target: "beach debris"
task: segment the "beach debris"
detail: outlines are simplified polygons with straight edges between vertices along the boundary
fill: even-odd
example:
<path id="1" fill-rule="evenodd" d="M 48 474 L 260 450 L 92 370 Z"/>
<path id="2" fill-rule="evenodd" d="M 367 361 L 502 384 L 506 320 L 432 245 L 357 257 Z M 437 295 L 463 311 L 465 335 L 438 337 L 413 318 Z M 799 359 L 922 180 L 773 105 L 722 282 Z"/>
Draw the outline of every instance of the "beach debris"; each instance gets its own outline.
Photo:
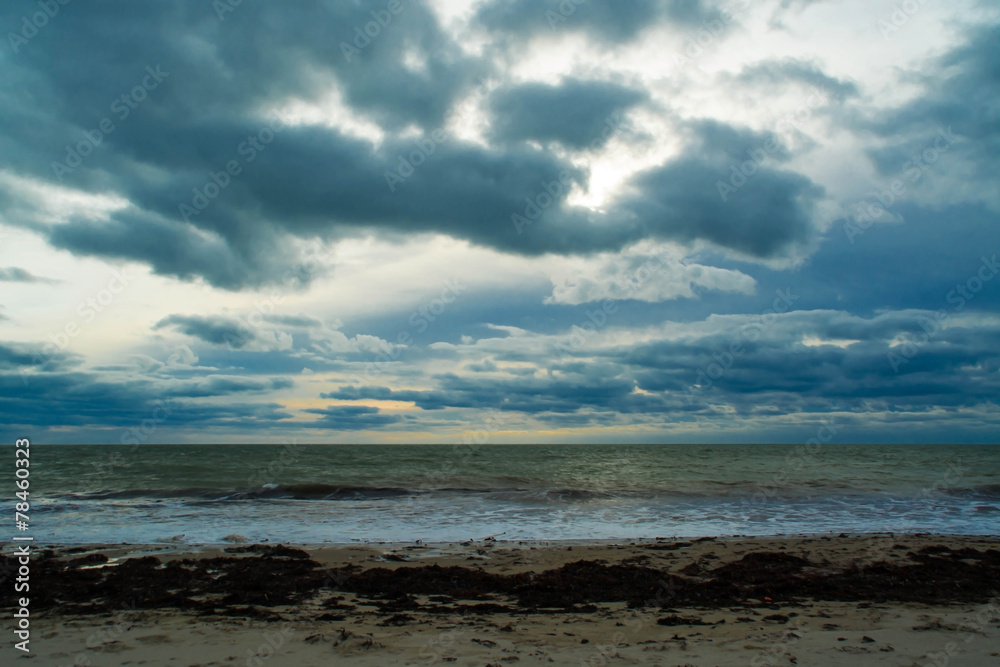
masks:
<path id="1" fill-rule="evenodd" d="M 392 553 L 384 553 L 380 558 L 381 560 L 393 562 L 405 562 L 409 560 L 406 556 L 398 554 Z"/>
<path id="2" fill-rule="evenodd" d="M 87 566 L 91 566 L 108 563 L 109 559 L 104 553 L 94 553 L 67 562 L 66 567 L 69 568 L 77 568 Z"/>
<path id="3" fill-rule="evenodd" d="M 748 553 L 737 561 L 719 567 L 706 573 L 712 577 L 742 584 L 764 584 L 788 576 L 800 573 L 805 568 L 812 564 L 804 558 L 787 554 L 766 552 Z M 765 595 L 765 601 L 770 598 Z"/>
<path id="4" fill-rule="evenodd" d="M 335 614 L 325 613 L 316 617 L 317 622 L 318 621 L 341 622 L 347 620 L 347 616 L 343 614 Z"/>
<path id="5" fill-rule="evenodd" d="M 378 623 L 379 626 L 400 626 L 415 621 L 414 617 L 403 614 L 396 614 Z"/>
<path id="6" fill-rule="evenodd" d="M 479 644 L 487 648 L 492 648 L 498 645 L 497 643 L 491 640 L 487 639 L 471 638 L 472 642 Z"/>
<path id="7" fill-rule="evenodd" d="M 645 548 L 653 550 L 659 550 L 672 551 L 691 546 L 693 542 L 675 542 L 673 543 L 659 543 L 646 545 Z"/>
<path id="8" fill-rule="evenodd" d="M 714 623 L 704 621 L 696 617 L 685 617 L 677 615 L 670 615 L 657 620 L 657 625 L 669 626 L 692 625 L 697 625 L 701 626 L 708 625 L 714 625 Z"/>
<path id="9" fill-rule="evenodd" d="M 791 554 L 758 552 L 687 578 L 649 565 L 580 560 L 539 572 L 496 573 L 462 566 L 412 565 L 363 569 L 353 566 L 324 568 L 305 551 L 279 545 L 244 545 L 227 549 L 227 555 L 167 559 L 147 555 L 119 558 L 115 567 L 87 567 L 107 557 L 98 553 L 75 558 L 55 555 L 39 558 L 32 570 L 34 609 L 56 609 L 69 614 L 114 613 L 121 609 L 178 609 L 208 615 L 277 619 L 279 608 L 315 601 L 336 614 L 324 620 L 338 620 L 362 613 L 329 594 L 337 591 L 350 593 L 387 616 L 422 613 L 504 614 L 599 613 L 598 603 L 624 603 L 634 609 L 742 609 L 738 622 L 752 622 L 753 609 L 777 609 L 769 600 L 856 602 L 858 608 L 889 602 L 936 604 L 945 599 L 955 604 L 988 602 L 994 583 L 1000 579 L 1000 551 L 940 548 L 898 555 L 899 559 L 871 564 L 862 571 L 849 568 L 816 570 L 808 560 Z M 930 616 L 912 630 L 961 631 L 959 627 Z M 0 588 L 0 608 L 15 606 L 13 587 Z M 11 571 L 18 564 L 11 556 L 0 556 L 0 571 Z M 787 622 L 792 613 L 764 616 L 765 622 Z"/>
<path id="10" fill-rule="evenodd" d="M 256 553 L 268 557 L 279 557 L 299 559 L 309 559 L 310 555 L 304 550 L 288 547 L 281 544 L 273 545 L 254 544 L 242 547 L 232 547 L 225 549 L 225 553 Z"/>

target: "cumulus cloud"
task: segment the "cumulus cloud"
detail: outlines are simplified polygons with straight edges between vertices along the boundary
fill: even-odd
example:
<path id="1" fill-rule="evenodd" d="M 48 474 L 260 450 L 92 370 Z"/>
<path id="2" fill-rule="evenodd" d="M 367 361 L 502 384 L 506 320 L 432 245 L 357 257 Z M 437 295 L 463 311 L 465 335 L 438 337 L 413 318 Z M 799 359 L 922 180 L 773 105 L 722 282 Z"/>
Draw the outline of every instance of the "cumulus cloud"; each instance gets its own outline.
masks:
<path id="1" fill-rule="evenodd" d="M 856 29 L 879 12 L 860 0 L 786 0 L 774 6 L 710 0 L 542 0 L 488 0 L 454 7 L 415 0 L 385 20 L 385 0 L 338 3 L 310 0 L 287 7 L 243 2 L 220 18 L 211 2 L 149 3 L 111 1 L 70 6 L 34 37 L 3 53 L 0 114 L 0 283 L 7 285 L 0 325 L 0 416 L 10 432 L 30 424 L 57 439 L 84 427 L 112 439 L 165 404 L 173 411 L 160 433 L 302 432 L 321 439 L 464 428 L 494 409 L 509 410 L 523 432 L 668 434 L 680 423 L 726 435 L 834 413 L 881 439 L 893 414 L 910 434 L 953 423 L 980 440 L 995 408 L 998 328 L 994 253 L 998 248 L 997 27 L 987 12 L 971 24 L 973 1 L 934 8 L 893 34 L 888 50 Z M 135 276 L 127 290 L 89 320 L 71 307 L 104 278 L 109 262 Z M 860 201 L 884 206 L 895 224 L 849 227 Z M 448 304 L 426 285 L 447 279 L 467 286 Z M 26 6 L 15 1 L 0 6 L 0 24 L 18 26 Z M 805 99 L 810 114 L 790 130 L 781 121 Z M 263 313 L 252 305 L 278 294 L 281 303 Z M 686 47 L 710 33 L 695 58 Z M 948 16 L 950 31 L 930 30 Z"/>
<path id="2" fill-rule="evenodd" d="M 767 258 L 790 254 L 795 247 L 806 244 L 815 230 L 814 213 L 825 190 L 803 175 L 775 167 L 789 158 L 788 151 L 775 136 L 735 127 L 714 121 L 701 121 L 690 124 L 696 136 L 688 151 L 662 165 L 637 174 L 630 182 L 631 192 L 618 202 L 628 219 L 650 237 L 692 244 L 702 241 L 752 257 Z"/>
<path id="3" fill-rule="evenodd" d="M 841 80 L 826 74 L 817 64 L 793 58 L 786 58 L 779 60 L 768 60 L 744 67 L 734 80 L 741 84 L 772 89 L 776 86 L 780 86 L 798 83 L 819 90 L 834 101 L 843 102 L 848 98 L 860 95 L 857 85 L 853 82 Z"/>
<path id="4" fill-rule="evenodd" d="M 623 123 L 623 112 L 646 99 L 648 95 L 643 91 L 605 82 L 593 81 L 567 80 L 557 86 L 535 83 L 514 86 L 494 93 L 491 102 L 494 118 L 491 128 L 493 136 L 504 141 L 536 140 L 543 143 L 554 141 L 574 149 L 599 148 Z"/>
<path id="5" fill-rule="evenodd" d="M 617 207 L 600 214 L 568 203 L 571 188 L 587 189 L 588 172 L 553 153 L 516 145 L 501 149 L 434 132 L 489 67 L 463 51 L 422 3 L 414 3 L 355 57 L 347 59 L 321 23 L 339 26 L 348 45 L 370 16 L 365 6 L 297 6 L 294 10 L 247 6 L 218 23 L 196 12 L 130 12 L 114 3 L 79 10 L 77 23 L 55 22 L 45 31 L 46 44 L 12 63 L 20 76 L 38 85 L 37 109 L 7 107 L 3 121 L 12 131 L 3 137 L 14 167 L 26 176 L 79 190 L 111 193 L 128 203 L 102 217 L 68 217 L 54 222 L 39 210 L 18 220 L 45 233 L 52 245 L 76 254 L 143 262 L 158 274 L 233 289 L 288 283 L 300 258 L 295 241 L 374 233 L 441 233 L 514 254 L 578 254 L 615 250 L 643 238 L 702 240 L 766 257 L 807 237 L 809 208 L 818 191 L 799 175 L 763 168 L 741 207 L 720 205 L 712 193 L 717 177 L 695 144 L 688 153 L 633 181 L 642 196 L 622 199 Z M 574 149 L 602 145 L 607 122 L 650 97 L 645 89 L 569 76 L 557 85 L 511 82 L 493 91 L 485 102 L 493 111 L 493 137 L 501 142 L 552 141 Z M 655 21 L 692 22 L 712 13 L 696 1 L 639 3 L 626 9 L 595 1 L 578 10 L 579 27 L 601 33 L 614 25 L 623 36 Z M 297 100 L 315 101 L 331 86 L 338 88 L 351 113 L 366 115 L 385 135 L 376 143 L 336 127 L 288 121 L 276 111 Z M 560 178 L 566 185 L 528 236 L 510 220 Z M 741 132 L 718 123 L 699 129 L 703 143 L 737 139 L 722 150 L 742 154 Z M 529 7 L 503 2 L 481 11 L 525 16 Z M 96 150 L 87 140 L 106 117 L 113 128 Z M 115 26 L 98 42 L 80 38 L 103 25 Z M 146 64 L 159 74 L 152 90 Z M 57 91 L 68 103 L 49 105 Z"/>
<path id="6" fill-rule="evenodd" d="M 230 345 L 236 348 L 243 347 L 252 341 L 256 336 L 255 332 L 236 320 L 219 317 L 210 317 L 171 315 L 158 322 L 153 328 L 174 327 L 181 332 L 215 345 Z"/>
<path id="7" fill-rule="evenodd" d="M 715 290 L 752 295 L 756 282 L 752 277 L 738 271 L 703 265 L 684 259 L 683 254 L 672 248 L 640 244 L 613 255 L 601 255 L 591 260 L 577 263 L 560 272 L 553 272 L 553 292 L 545 303 L 576 305 L 605 300 L 630 299 L 647 302 L 659 302 L 682 298 L 694 298 L 704 291 Z"/>
<path id="8" fill-rule="evenodd" d="M 554 0 L 499 0 L 485 3 L 478 10 L 476 19 L 485 30 L 502 32 L 513 38 L 523 39 L 541 35 L 551 35 L 556 31 L 580 31 L 599 40 L 615 43 L 632 40 L 641 32 L 664 22 L 683 27 L 697 26 L 718 16 L 717 10 L 702 0 L 636 0 L 625 4 L 611 0 L 589 0 L 583 3 Z"/>
<path id="9" fill-rule="evenodd" d="M 870 150 L 869 154 L 879 171 L 885 176 L 905 176 L 915 168 L 924 176 L 933 167 L 941 186 L 932 190 L 933 201 L 944 203 L 984 202 L 997 211 L 1000 201 L 992 179 L 983 177 L 997 169 L 1000 144 L 1000 114 L 996 107 L 996 89 L 1000 79 L 996 64 L 1000 54 L 1000 25 L 982 25 L 967 29 L 967 39 L 943 55 L 930 59 L 914 78 L 924 88 L 924 92 L 902 106 L 873 114 L 860 124 L 883 138 L 885 143 Z M 932 179 L 924 179 L 920 190 L 933 189 Z M 940 157 L 947 152 L 947 161 Z"/>

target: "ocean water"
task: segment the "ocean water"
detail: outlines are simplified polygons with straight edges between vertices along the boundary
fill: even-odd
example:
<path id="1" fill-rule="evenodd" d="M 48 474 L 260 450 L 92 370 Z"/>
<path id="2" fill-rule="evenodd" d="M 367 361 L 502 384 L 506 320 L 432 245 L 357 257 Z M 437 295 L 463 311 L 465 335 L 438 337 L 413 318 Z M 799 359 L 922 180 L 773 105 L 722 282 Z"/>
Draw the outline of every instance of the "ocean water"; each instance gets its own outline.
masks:
<path id="1" fill-rule="evenodd" d="M 432 446 L 204 445 L 83 446 L 34 446 L 31 450 L 31 533 L 38 544 L 137 543 L 218 544 L 236 534 L 251 541 L 314 543 L 453 541 L 493 536 L 501 540 L 569 540 L 754 535 L 896 532 L 1000 534 L 1000 446 L 698 445 Z M 3 515 L 13 517 L 13 483 L 0 500 Z M 13 447 L 3 447 L 10 467 L 13 472 Z"/>

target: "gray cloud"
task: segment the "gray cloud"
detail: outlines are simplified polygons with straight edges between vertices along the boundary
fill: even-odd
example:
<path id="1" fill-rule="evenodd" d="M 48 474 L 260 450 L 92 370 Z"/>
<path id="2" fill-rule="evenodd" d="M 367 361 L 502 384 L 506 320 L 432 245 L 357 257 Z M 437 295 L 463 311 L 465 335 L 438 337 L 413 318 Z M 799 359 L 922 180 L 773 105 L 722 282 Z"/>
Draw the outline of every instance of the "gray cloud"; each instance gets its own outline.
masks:
<path id="1" fill-rule="evenodd" d="M 79 365 L 82 361 L 82 356 L 64 350 L 52 343 L 38 344 L 10 343 L 0 343 L 0 369 L 18 370 L 22 371 L 53 372 L 67 371 Z"/>
<path id="2" fill-rule="evenodd" d="M 168 433 L 196 425 L 200 428 L 211 427 L 234 427 L 245 428 L 275 424 L 292 416 L 276 403 L 243 404 L 205 400 L 208 394 L 197 390 L 196 384 L 187 392 L 174 389 L 172 394 L 164 391 L 165 385 L 146 379 L 131 379 L 124 381 L 111 377 L 89 373 L 33 373 L 25 379 L 14 373 L 0 373 L 0 421 L 6 426 L 5 433 L 17 432 L 17 427 L 31 427 L 34 433 L 45 433 L 52 427 L 119 429 L 138 428 L 143 421 L 152 417 L 162 422 L 153 441 L 169 438 Z M 222 381 L 216 385 L 222 395 L 242 390 Z M 109 442 L 124 442 L 125 431 L 113 431 L 108 434 Z M 179 397 L 198 397 L 197 401 L 183 400 Z"/>
<path id="3" fill-rule="evenodd" d="M 702 121 L 689 124 L 696 137 L 686 153 L 658 167 L 639 174 L 631 182 L 634 193 L 617 202 L 622 209 L 628 211 L 645 236 L 688 243 L 702 240 L 754 257 L 771 257 L 786 254 L 795 246 L 806 243 L 812 235 L 814 210 L 825 191 L 804 176 L 771 166 L 789 159 L 788 150 L 773 136 L 737 128 L 713 121 Z"/>
<path id="4" fill-rule="evenodd" d="M 363 430 L 382 427 L 399 423 L 402 418 L 398 416 L 381 414 L 379 408 L 364 406 L 354 406 L 336 405 L 321 409 L 308 409 L 303 412 L 321 415 L 321 419 L 315 421 L 310 426 L 329 430 L 346 431 Z"/>
<path id="5" fill-rule="evenodd" d="M 266 393 L 278 390 L 291 388 L 294 384 L 289 378 L 273 378 L 266 381 L 262 381 L 239 377 L 228 377 L 216 375 L 208 378 L 200 378 L 191 382 L 176 383 L 164 389 L 164 395 L 170 397 L 196 398 L 211 397 L 240 393 Z"/>
<path id="6" fill-rule="evenodd" d="M 52 279 L 37 276 L 24 269 L 17 267 L 9 267 L 7 268 L 0 268 L 0 282 L 6 281 L 7 282 L 37 283 L 50 284 L 57 284 L 59 281 Z"/>
<path id="7" fill-rule="evenodd" d="M 435 234 L 524 257 L 573 256 L 575 261 L 538 262 L 519 290 L 496 284 L 463 297 L 400 357 L 379 367 L 378 387 L 353 384 L 405 325 L 414 305 L 376 307 L 364 316 L 325 312 L 269 315 L 251 329 L 232 316 L 157 313 L 156 334 L 123 359 L 101 359 L 98 368 L 55 344 L 0 343 L 0 419 L 12 429 L 123 428 L 141 423 L 162 400 L 172 407 L 170 429 L 391 430 L 449 427 L 503 405 L 528 423 L 567 427 L 665 424 L 698 420 L 720 428 L 836 412 L 871 424 L 891 412 L 904 426 L 925 419 L 986 431 L 999 394 L 996 281 L 954 310 L 949 295 L 999 248 L 996 177 L 1000 147 L 997 99 L 1000 27 L 981 24 L 898 80 L 924 87 L 897 104 L 865 99 L 837 60 L 768 57 L 768 46 L 749 65 L 739 53 L 709 85 L 734 84 L 736 99 L 763 106 L 770 95 L 815 86 L 834 102 L 821 110 L 832 137 L 853 133 L 845 147 L 828 146 L 832 164 L 820 175 L 833 193 L 858 180 L 847 160 L 863 144 L 881 176 L 891 175 L 949 126 L 960 139 L 934 168 L 940 179 L 894 209 L 901 225 L 873 225 L 856 244 L 828 222 L 835 205 L 822 187 L 794 169 L 804 147 L 822 138 L 799 135 L 787 145 L 750 127 L 709 117 L 737 117 L 711 100 L 701 108 L 695 68 L 659 79 L 626 78 L 616 59 L 577 58 L 558 71 L 523 72 L 521 58 L 569 40 L 596 53 L 621 52 L 657 28 L 667 60 L 731 3 L 691 0 L 483 1 L 446 29 L 429 2 L 411 1 L 376 28 L 385 0 L 340 3 L 311 0 L 286 6 L 242 2 L 220 20 L 211 2 L 108 2 L 72 4 L 16 54 L 4 51 L 0 98 L 3 223 L 28 228 L 55 248 L 75 255 L 142 263 L 155 274 L 235 291 L 275 286 L 302 292 L 332 265 L 333 252 L 312 263 L 300 248 L 315 239 L 330 247 L 349 237 L 399 241 Z M 635 155 L 671 155 L 633 175 L 594 209 L 568 203 L 591 182 L 582 148 L 601 146 L 608 117 L 643 120 L 656 111 L 673 136 L 647 147 L 635 130 L 620 142 Z M 624 295 L 614 315 L 569 352 L 559 346 L 588 319 L 616 277 L 640 270 L 644 249 L 668 244 L 686 270 L 660 276 L 666 286 L 645 303 Z M 740 332 L 761 296 L 793 283 L 803 299 L 752 341 Z M 473 94 L 489 123 L 482 143 L 435 132 Z M 124 207 L 60 218 L 61 194 L 44 186 L 122 199 Z M 895 370 L 888 361 L 901 340 L 921 336 L 921 321 L 944 307 L 953 319 Z M 274 111 L 295 102 L 321 110 L 329 124 L 278 125 Z M 296 390 L 296 402 L 328 380 L 322 399 L 349 404 L 294 411 L 271 399 Z M 745 350 L 711 385 L 688 391 L 737 339 Z M 0 269 L 0 282 L 53 283 L 36 264 Z M 776 25 L 817 2 L 785 0 L 760 11 Z M 106 120 L 115 126 L 75 167 L 66 160 Z M 0 24 L 15 26 L 33 0 L 0 6 Z M 398 412 L 350 403 L 394 400 L 415 405 Z M 191 345 L 170 361 L 160 348 L 173 340 Z M 26 331 L 20 303 L 2 311 L 18 319 L 9 330 Z M 465 30 L 483 41 L 481 50 L 462 49 Z M 343 316 L 348 335 L 323 324 Z M 719 272 L 716 281 L 694 279 L 702 270 Z M 660 99 L 667 92 L 679 96 L 674 110 Z M 734 32 L 758 30 L 759 23 L 745 22 Z M 751 112 L 743 123 L 760 123 L 763 114 Z M 476 91 L 484 76 L 497 85 Z M 240 173 L 221 176 L 234 160 Z"/>
<path id="8" fill-rule="evenodd" d="M 912 165 L 938 138 L 941 131 L 945 130 L 957 136 L 960 142 L 949 149 L 969 165 L 967 169 L 937 165 L 936 168 L 956 172 L 956 189 L 963 192 L 967 201 L 986 200 L 997 206 L 995 182 L 992 176 L 1000 165 L 1000 114 L 996 102 L 1000 73 L 996 65 L 1000 58 L 1000 25 L 986 25 L 970 29 L 966 41 L 943 55 L 930 60 L 915 80 L 925 86 L 925 93 L 897 108 L 871 115 L 858 123 L 864 129 L 874 132 L 887 140 L 887 145 L 868 151 L 876 166 L 884 175 L 899 175 L 903 165 Z"/>
<path id="9" fill-rule="evenodd" d="M 315 318 L 304 315 L 291 316 L 281 315 L 265 315 L 264 320 L 268 322 L 285 326 L 299 328 L 317 328 L 323 326 L 323 322 Z"/>
<path id="10" fill-rule="evenodd" d="M 646 92 L 605 82 L 576 80 L 570 79 L 557 86 L 534 83 L 521 85 L 498 91 L 490 98 L 494 118 L 491 130 L 494 137 L 504 141 L 517 141 L 533 139 L 543 142 L 555 141 L 572 148 L 579 149 L 602 146 L 610 134 L 617 131 L 623 122 L 622 112 L 648 98 Z"/>
<path id="11" fill-rule="evenodd" d="M 717 17 L 719 13 L 703 0 L 635 0 L 625 3 L 608 0 L 588 0 L 584 2 L 565 2 L 558 0 L 497 0 L 483 4 L 477 12 L 476 20 L 487 31 L 504 33 L 515 39 L 523 39 L 540 34 L 553 34 L 557 31 L 583 31 L 599 40 L 617 43 L 631 40 L 645 29 L 664 21 L 688 28 L 700 25 Z"/>
<path id="12" fill-rule="evenodd" d="M 201 277 L 215 286 L 230 289 L 280 282 L 293 264 L 293 256 L 282 252 L 282 242 L 275 240 L 271 247 L 275 252 L 268 252 L 266 242 L 255 236 L 250 243 L 236 241 L 231 245 L 225 241 L 209 238 L 183 223 L 143 211 L 130 211 L 115 214 L 106 222 L 79 219 L 53 227 L 48 240 L 54 247 L 68 250 L 76 254 L 146 262 L 155 273 L 190 280 Z"/>
<path id="13" fill-rule="evenodd" d="M 755 257 L 770 257 L 782 255 L 795 245 L 807 243 L 812 233 L 812 217 L 815 205 L 824 190 L 798 174 L 761 168 L 751 184 L 734 194 L 729 201 L 722 201 L 717 184 L 721 180 L 725 182 L 726 173 L 720 164 L 707 164 L 696 157 L 677 160 L 641 175 L 633 181 L 642 193 L 624 202 L 649 233 L 657 238 L 687 242 L 703 240 Z"/>
<path id="14" fill-rule="evenodd" d="M 714 167 L 724 172 L 729 165 L 704 158 L 693 141 L 688 154 L 635 180 L 639 195 L 602 214 L 565 204 L 570 185 L 585 186 L 587 173 L 551 153 L 517 145 L 500 150 L 452 139 L 436 140 L 432 130 L 486 70 L 479 60 L 463 56 L 423 4 L 411 4 L 349 62 L 328 29 L 335 25 L 349 43 L 357 25 L 364 26 L 378 3 L 341 8 L 322 5 L 279 10 L 243 4 L 219 23 L 201 6 L 170 13 L 157 8 L 138 13 L 119 3 L 79 8 L 77 23 L 52 22 L 44 49 L 33 49 L 14 65 L 19 75 L 37 82 L 37 103 L 57 111 L 8 107 L 0 117 L 12 130 L 3 137 L 16 169 L 53 180 L 52 164 L 108 117 L 116 127 L 78 168 L 60 175 L 67 186 L 118 193 L 131 203 L 103 220 L 76 218 L 54 225 L 42 215 L 25 215 L 17 193 L 7 193 L 9 207 L 19 211 L 18 223 L 40 230 L 54 246 L 77 254 L 142 262 L 159 274 L 233 290 L 279 284 L 300 288 L 318 274 L 298 275 L 294 239 L 332 240 L 381 231 L 390 234 L 441 233 L 506 252 L 528 255 L 581 254 L 618 249 L 643 238 L 706 241 L 758 257 L 775 255 L 807 236 L 809 210 L 818 192 L 801 177 L 765 168 L 742 194 L 750 206 L 725 206 L 713 200 Z M 531 84 L 497 91 L 488 103 L 497 113 L 495 133 L 508 140 L 536 139 L 580 147 L 600 138 L 606 118 L 647 98 L 645 90 L 571 79 L 556 87 Z M 289 97 L 318 102 L 335 81 L 353 110 L 382 125 L 389 135 L 378 147 L 332 128 L 275 126 L 257 110 Z M 583 27 L 644 25 L 651 20 L 694 21 L 712 13 L 697 2 L 648 2 L 622 7 L 595 1 L 577 11 Z M 722 151 L 738 156 L 752 134 L 705 121 L 695 131 L 703 144 L 732 139 Z M 511 222 L 562 178 L 561 190 L 527 234 Z M 116 98 L 150 77 L 142 66 L 122 63 L 149 63 L 164 79 L 130 110 Z M 402 140 L 393 132 L 412 123 L 422 134 Z M 115 27 L 100 41 L 83 38 L 106 24 Z M 529 7 L 508 2 L 495 11 L 525 13 Z M 256 150 L 247 140 L 266 136 L 274 139 Z M 180 48 L 189 39 L 214 48 Z M 213 198 L 204 196 L 221 178 L 225 181 Z M 239 174 L 225 175 L 226 164 L 238 165 Z M 410 55 L 425 63 L 405 65 Z"/>
<path id="15" fill-rule="evenodd" d="M 779 60 L 768 60 L 745 67 L 741 71 L 735 78 L 737 82 L 760 89 L 771 90 L 775 86 L 797 83 L 816 88 L 825 93 L 835 101 L 842 102 L 849 98 L 859 96 L 859 91 L 855 83 L 838 79 L 825 74 L 817 64 L 792 58 Z"/>
<path id="16" fill-rule="evenodd" d="M 227 345 L 237 349 L 243 347 L 256 338 L 253 330 L 232 319 L 221 317 L 211 317 L 171 315 L 156 323 L 153 329 L 161 329 L 167 327 L 174 327 L 180 332 L 214 345 Z"/>
<path id="17" fill-rule="evenodd" d="M 384 387 L 359 387 L 345 386 L 336 391 L 324 394 L 321 398 L 348 400 L 372 399 L 381 400 L 412 401 L 422 410 L 440 410 L 446 408 L 474 408 L 489 409 L 499 407 L 502 403 L 503 409 L 528 413 L 573 412 L 585 407 L 598 408 L 605 411 L 633 412 L 648 408 L 650 402 L 642 397 L 630 398 L 635 385 L 619 378 L 595 377 L 575 382 L 536 378 L 498 379 L 466 378 L 451 373 L 437 377 L 441 389 L 430 391 L 394 391 Z"/>
<path id="18" fill-rule="evenodd" d="M 597 338 L 576 349 L 559 348 L 559 337 L 497 339 L 488 346 L 495 354 L 478 363 L 475 375 L 447 373 L 421 379 L 430 388 L 414 390 L 375 385 L 342 385 L 320 398 L 343 401 L 407 401 L 426 411 L 503 409 L 545 419 L 570 413 L 605 424 L 625 414 L 637 420 L 686 419 L 717 413 L 717 406 L 727 406 L 745 417 L 767 417 L 769 411 L 806 414 L 876 410 L 920 413 L 938 406 L 968 409 L 992 409 L 1000 388 L 995 371 L 1000 368 L 1000 327 L 972 327 L 952 313 L 948 327 L 925 334 L 936 312 L 915 310 L 862 318 L 840 311 L 791 311 L 772 320 L 750 315 L 715 316 L 683 326 L 667 322 L 670 336 L 629 345 L 604 346 Z M 502 369 L 500 361 L 532 361 L 534 368 Z M 485 347 L 476 346 L 467 353 L 480 360 Z M 913 347 L 901 347 L 899 340 L 915 342 Z"/>

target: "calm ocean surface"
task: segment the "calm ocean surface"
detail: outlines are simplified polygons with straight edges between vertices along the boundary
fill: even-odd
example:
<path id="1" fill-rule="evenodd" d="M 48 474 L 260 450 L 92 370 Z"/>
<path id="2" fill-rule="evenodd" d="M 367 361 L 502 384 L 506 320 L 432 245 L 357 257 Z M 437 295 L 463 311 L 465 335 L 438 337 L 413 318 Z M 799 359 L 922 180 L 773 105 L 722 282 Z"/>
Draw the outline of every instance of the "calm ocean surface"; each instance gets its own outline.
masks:
<path id="1" fill-rule="evenodd" d="M 254 541 L 309 543 L 347 543 L 355 541 L 451 541 L 490 536 L 508 540 L 613 539 L 845 532 L 924 531 L 961 534 L 1000 534 L 1000 446 L 868 446 L 824 445 L 809 452 L 804 445 L 364 446 L 272 445 L 126 446 L 35 446 L 31 448 L 32 535 L 41 543 L 131 542 L 219 543 L 232 534 Z M 5 484 L 0 510 L 12 517 L 13 484 Z M 13 447 L 4 447 L 9 470 L 13 471 Z"/>

